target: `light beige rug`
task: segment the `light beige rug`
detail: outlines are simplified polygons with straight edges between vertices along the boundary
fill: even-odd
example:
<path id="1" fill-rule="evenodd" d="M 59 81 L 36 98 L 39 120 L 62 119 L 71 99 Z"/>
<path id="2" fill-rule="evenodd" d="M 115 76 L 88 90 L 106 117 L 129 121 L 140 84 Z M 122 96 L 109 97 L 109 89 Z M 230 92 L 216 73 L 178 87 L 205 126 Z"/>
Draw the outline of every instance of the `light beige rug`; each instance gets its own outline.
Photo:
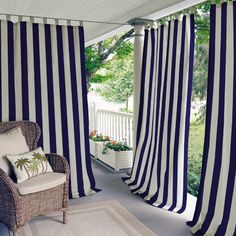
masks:
<path id="1" fill-rule="evenodd" d="M 116 200 L 112 200 L 110 201 L 106 201 L 79 205 L 70 207 L 68 213 L 68 224 L 65 225 L 61 223 L 62 219 L 62 213 L 59 212 L 45 216 L 37 217 L 32 220 L 19 232 L 18 236 L 152 236 L 157 235 L 150 230 L 128 211 Z"/>

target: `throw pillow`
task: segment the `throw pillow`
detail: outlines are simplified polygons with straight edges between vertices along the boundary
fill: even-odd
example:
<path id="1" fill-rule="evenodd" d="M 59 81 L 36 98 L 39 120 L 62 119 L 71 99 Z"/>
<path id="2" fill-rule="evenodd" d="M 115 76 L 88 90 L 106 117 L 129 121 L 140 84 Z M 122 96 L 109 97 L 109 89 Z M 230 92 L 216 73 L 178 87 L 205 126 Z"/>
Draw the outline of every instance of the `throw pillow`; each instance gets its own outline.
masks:
<path id="1" fill-rule="evenodd" d="M 47 158 L 44 153 L 41 147 L 38 148 L 30 152 L 24 153 L 17 155 L 7 155 L 8 160 L 10 161 L 13 166 L 15 174 L 17 179 L 17 183 L 21 183 L 33 177 L 44 173 L 53 172 L 53 171 L 49 163 Z"/>
<path id="2" fill-rule="evenodd" d="M 7 154 L 18 154 L 26 152 L 30 151 L 29 150 L 29 149 L 24 136 L 23 135 L 20 127 L 19 127 L 12 129 L 4 133 L 0 134 L 0 168 L 4 170 L 10 177 L 12 173 L 12 171 L 11 167 L 6 157 Z"/>

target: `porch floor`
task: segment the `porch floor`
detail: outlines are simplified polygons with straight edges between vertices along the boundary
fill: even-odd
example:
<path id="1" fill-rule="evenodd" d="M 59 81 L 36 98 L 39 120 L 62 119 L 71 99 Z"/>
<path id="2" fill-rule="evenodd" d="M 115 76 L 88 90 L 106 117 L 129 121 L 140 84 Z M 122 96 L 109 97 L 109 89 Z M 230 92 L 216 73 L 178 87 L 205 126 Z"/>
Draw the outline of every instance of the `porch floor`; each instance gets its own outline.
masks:
<path id="1" fill-rule="evenodd" d="M 192 235 L 189 228 L 186 224 L 186 221 L 191 220 L 193 215 L 194 210 L 196 201 L 196 198 L 190 195 L 188 197 L 187 209 L 184 213 L 180 215 L 176 213 L 169 212 L 149 205 L 144 202 L 143 199 L 135 195 L 131 194 L 127 185 L 122 182 L 121 178 L 125 174 L 114 174 L 109 171 L 105 168 L 94 161 L 92 161 L 93 171 L 95 176 L 96 182 L 97 187 L 102 189 L 102 191 L 96 194 L 90 196 L 77 199 L 70 200 L 70 204 L 73 205 L 86 203 L 107 200 L 115 199 L 118 201 L 135 216 L 144 224 L 159 236 L 190 236 Z M 8 232 L 6 228 L 3 224 L 0 224 L 0 236 L 9 236 Z"/>
<path id="2" fill-rule="evenodd" d="M 115 199 L 118 201 L 144 224 L 159 236 L 191 236 L 190 228 L 186 225 L 186 221 L 191 220 L 194 212 L 196 202 L 196 198 L 191 195 L 188 195 L 188 199 L 187 208 L 185 212 L 181 215 L 176 213 L 169 212 L 149 205 L 144 202 L 143 199 L 135 195 L 131 194 L 128 187 L 120 178 L 125 174 L 114 174 L 109 171 L 104 167 L 100 165 L 94 161 L 92 161 L 93 171 L 95 176 L 96 182 L 97 187 L 102 189 L 102 191 L 90 196 L 84 198 L 71 200 L 71 205 L 107 200 Z"/>

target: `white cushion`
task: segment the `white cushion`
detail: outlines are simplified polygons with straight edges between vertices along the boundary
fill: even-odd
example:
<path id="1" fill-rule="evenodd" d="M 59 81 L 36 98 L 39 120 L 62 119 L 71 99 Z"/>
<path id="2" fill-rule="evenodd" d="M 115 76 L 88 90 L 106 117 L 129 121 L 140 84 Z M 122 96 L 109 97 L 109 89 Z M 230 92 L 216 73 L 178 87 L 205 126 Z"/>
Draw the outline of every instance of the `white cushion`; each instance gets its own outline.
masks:
<path id="1" fill-rule="evenodd" d="M 54 172 L 52 173 L 47 173 L 39 175 L 28 180 L 22 183 L 16 184 L 18 191 L 21 195 L 25 195 L 27 194 L 34 193 L 46 190 L 60 185 L 66 182 L 66 175 L 62 173 L 58 173 Z"/>
<path id="2" fill-rule="evenodd" d="M 26 153 L 15 155 L 7 155 L 7 158 L 11 163 L 14 169 L 15 174 L 17 179 L 17 183 L 20 183 L 29 179 L 33 177 L 44 173 L 53 172 L 53 171 L 49 163 L 47 158 L 44 153 L 41 147 L 38 148 L 32 151 Z"/>
<path id="3" fill-rule="evenodd" d="M 17 127 L 7 132 L 0 134 L 0 168 L 4 170 L 8 175 L 12 175 L 12 171 L 10 167 L 10 164 L 6 157 L 7 154 L 18 154 L 26 152 L 30 151 L 29 150 L 25 138 L 23 135 L 20 127 Z"/>

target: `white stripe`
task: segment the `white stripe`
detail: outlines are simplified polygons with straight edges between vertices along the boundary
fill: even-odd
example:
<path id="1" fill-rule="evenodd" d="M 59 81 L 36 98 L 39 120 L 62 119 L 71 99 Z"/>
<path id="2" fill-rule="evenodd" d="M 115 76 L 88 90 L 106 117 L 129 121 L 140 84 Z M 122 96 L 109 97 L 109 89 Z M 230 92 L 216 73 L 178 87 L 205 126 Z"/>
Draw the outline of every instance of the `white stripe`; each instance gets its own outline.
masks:
<path id="1" fill-rule="evenodd" d="M 163 51 L 162 58 L 159 58 L 159 60 L 162 60 L 162 74 L 161 78 L 160 99 L 160 104 L 158 122 L 158 127 L 157 138 L 156 143 L 157 141 L 157 147 L 156 152 L 154 165 L 153 172 L 151 178 L 150 187 L 148 195 L 145 198 L 145 200 L 150 200 L 150 199 L 156 192 L 159 186 L 157 186 L 157 175 L 158 161 L 158 157 L 160 133 L 161 112 L 162 108 L 163 93 L 164 87 L 164 83 L 165 65 L 166 53 L 166 49 L 167 43 L 166 45 L 167 39 L 167 33 L 166 29 L 164 29 L 163 38 Z M 159 66 L 159 62 L 158 65 L 158 73 L 160 73 L 159 70 L 160 70 Z M 161 32 L 161 26 L 160 28 L 160 34 Z M 159 39 L 159 44 L 160 44 L 160 40 Z M 159 46 L 160 49 L 160 45 Z"/>
<path id="2" fill-rule="evenodd" d="M 1 74 L 2 82 L 2 121 L 9 121 L 9 104 L 8 85 L 8 49 L 7 44 L 8 46 L 7 33 L 7 22 L 5 21 L 1 21 L 1 64 L 2 76 Z"/>
<path id="3" fill-rule="evenodd" d="M 13 25 L 14 29 L 14 73 L 15 91 L 15 95 L 16 113 L 16 120 L 22 120 L 22 87 L 21 68 L 21 53 L 20 34 L 20 23 L 18 23 Z"/>
<path id="4" fill-rule="evenodd" d="M 39 46 L 40 64 L 40 68 L 41 80 L 40 78 L 41 85 L 41 89 L 42 109 L 42 125 L 43 137 L 43 141 L 44 151 L 46 152 L 50 152 L 50 144 L 49 137 L 50 133 L 49 129 L 48 110 L 48 92 L 47 83 L 46 64 L 46 60 L 45 41 L 45 34 L 44 25 L 42 24 L 38 24 L 39 30 Z"/>
<path id="5" fill-rule="evenodd" d="M 190 57 L 189 59 L 190 51 L 190 15 L 186 15 L 186 23 L 185 42 L 184 61 L 183 80 L 182 91 L 181 110 L 180 125 L 179 142 L 178 147 L 179 145 L 178 154 L 178 169 L 177 194 L 177 198 L 176 211 L 182 206 L 183 202 L 183 182 L 184 176 L 183 178 L 184 172 L 183 170 L 184 166 L 184 154 L 185 132 L 186 129 L 185 124 L 186 116 L 187 102 L 187 98 L 188 86 L 189 76 L 188 78 L 189 70 L 189 63 Z"/>
<path id="6" fill-rule="evenodd" d="M 214 79 L 213 97 L 212 108 L 212 115 L 210 133 L 210 137 L 209 152 L 208 156 L 206 170 L 207 168 L 204 184 L 203 196 L 201 212 L 198 221 L 192 229 L 193 234 L 194 233 L 200 229 L 207 213 L 207 211 L 210 206 L 209 200 L 212 181 L 213 171 L 215 156 L 216 141 L 217 127 L 218 107 L 219 99 L 219 81 L 220 75 L 219 77 L 220 63 L 220 45 L 221 33 L 220 35 L 221 29 L 221 8 L 216 7 L 216 21 L 215 50 L 215 56 Z"/>
<path id="7" fill-rule="evenodd" d="M 80 48 L 79 28 L 77 27 L 73 27 L 75 55 L 76 73 L 77 87 L 79 115 L 79 124 L 81 137 L 80 138 L 81 158 L 81 166 L 83 177 L 84 187 L 84 191 L 86 195 L 88 195 L 92 193 L 94 193 L 94 191 L 92 191 L 90 187 L 90 183 L 86 166 L 86 158 L 88 158 L 86 155 L 85 148 L 84 131 L 83 108 L 82 89 L 82 80 L 81 71 Z"/>
<path id="8" fill-rule="evenodd" d="M 58 154 L 63 155 L 63 151 L 62 134 L 62 125 L 61 116 L 60 97 L 59 79 L 58 68 L 58 56 L 56 32 L 56 27 L 55 25 L 51 25 L 50 28 L 51 32 L 51 36 L 52 56 L 52 62 L 53 82 L 54 100 L 55 118 L 55 122 L 56 140 L 56 144 L 57 150 L 56 150 Z"/>
<path id="9" fill-rule="evenodd" d="M 231 208 L 229 219 L 228 226 L 227 224 L 227 229 L 225 235 L 229 235 L 229 236 L 234 234 L 235 230 L 235 226 L 236 212 L 236 203 L 235 205 L 236 199 L 236 180 L 234 183 L 234 189 Z"/>
<path id="10" fill-rule="evenodd" d="M 67 26 L 62 26 L 63 49 L 64 55 L 64 61 L 65 81 L 66 97 L 67 113 L 68 125 L 68 129 L 69 147 L 70 157 L 71 179 L 72 196 L 74 197 L 78 197 L 78 187 L 77 178 L 76 159 L 75 144 L 74 135 L 74 131 L 73 110 L 72 103 L 71 84 L 70 71 L 69 56 L 68 39 L 68 35 Z"/>
<path id="11" fill-rule="evenodd" d="M 151 197 L 155 194 L 157 187 L 157 170 L 158 152 L 158 141 L 160 125 L 160 114 L 157 122 L 156 119 L 156 110 L 155 115 L 155 130 L 158 124 L 157 137 L 154 136 L 153 144 L 157 143 L 155 152 L 154 157 L 153 170 L 152 174 L 149 178 L 151 179 L 150 184 L 150 186 L 148 194 L 144 199 L 146 200 L 150 200 Z M 158 79 L 159 73 L 158 75 L 159 69 L 159 60 L 163 60 L 162 59 L 162 58 L 160 59 L 160 42 L 161 28 L 159 28 L 158 38 L 158 42 L 157 46 L 158 48 L 156 63 L 154 66 L 156 67 L 156 74 L 157 86 L 158 84 Z M 161 80 L 159 92 L 162 93 L 163 87 L 163 80 Z M 162 97 L 160 93 L 159 114 L 161 109 L 161 107 Z M 153 145 L 152 156 L 154 151 L 154 146 Z"/>
<path id="12" fill-rule="evenodd" d="M 233 18 L 233 5 L 228 4 L 227 15 L 227 24 L 226 61 L 225 89 L 225 96 L 224 119 L 224 128 L 222 148 L 222 159 L 218 189 L 216 201 L 217 205 L 215 207 L 215 212 L 210 225 L 206 233 L 207 234 L 215 235 L 218 227 L 221 223 L 223 217 L 224 211 L 224 207 L 227 190 L 227 184 L 229 169 L 231 151 L 231 147 L 232 119 L 233 96 L 234 82 L 234 50 L 231 49 L 234 47 L 234 37 L 232 28 Z"/>
<path id="13" fill-rule="evenodd" d="M 158 48 L 160 44 L 157 42 L 159 42 L 160 34 L 157 35 L 157 30 L 154 30 L 155 41 L 154 42 L 154 65 L 153 76 L 153 80 L 154 86 L 153 84 L 154 90 L 154 100 L 151 105 L 152 107 L 156 109 L 156 108 L 157 100 L 158 78 L 157 80 L 157 65 L 158 51 L 159 53 Z M 155 111 L 153 117 L 153 126 L 152 133 L 149 135 L 152 136 L 152 141 L 151 145 L 150 158 L 148 164 L 147 172 L 145 178 L 145 180 L 143 186 L 139 189 L 138 193 L 142 193 L 146 191 L 148 184 L 149 180 L 151 177 L 152 159 L 154 150 L 154 146 L 156 141 L 155 139 L 156 121 L 156 110 Z M 158 35 L 158 39 L 157 37 Z"/>
<path id="14" fill-rule="evenodd" d="M 179 79 L 180 59 L 181 46 L 182 26 L 182 22 L 178 22 L 177 40 L 176 47 L 176 65 L 174 75 L 175 73 L 174 80 L 174 86 L 173 105 L 172 118 L 171 131 L 170 150 L 170 163 L 169 180 L 172 180 L 173 176 L 174 166 L 174 149 L 175 135 L 176 127 L 177 109 L 178 93 Z M 167 205 L 171 205 L 172 203 L 172 198 L 171 194 L 168 194 Z M 168 193 L 171 193 L 173 190 L 173 186 L 171 183 L 168 188 Z"/>
<path id="15" fill-rule="evenodd" d="M 172 59 L 173 45 L 173 22 L 172 20 L 170 24 L 167 28 L 166 26 L 167 35 L 169 35 L 169 49 L 168 46 L 165 49 L 167 55 L 163 62 L 165 65 L 165 70 L 166 72 L 164 73 L 166 77 L 166 95 L 165 99 L 167 100 L 165 102 L 164 119 L 163 138 L 161 154 L 162 155 L 161 170 L 161 183 L 162 183 L 159 188 L 159 193 L 158 198 L 154 205 L 158 205 L 162 203 L 163 201 L 164 193 L 164 189 L 165 185 L 164 184 L 166 171 L 168 167 L 167 166 L 167 150 L 168 130 L 168 121 L 170 96 L 170 92 L 171 72 L 171 68 L 172 62 L 171 64 Z M 168 42 L 168 37 L 167 39 L 167 44 Z M 169 29 L 170 31 L 170 36 L 169 33 Z M 167 62 L 167 58 L 168 56 L 168 60 Z M 171 191 L 170 194 L 171 196 Z"/>
<path id="16" fill-rule="evenodd" d="M 151 91 L 149 91 L 149 93 L 152 92 L 151 100 L 150 105 L 150 109 L 147 122 L 150 124 L 148 130 L 148 137 L 143 155 L 143 164 L 141 169 L 141 173 L 145 172 L 144 171 L 144 168 L 147 162 L 148 157 L 148 153 L 150 145 L 152 135 L 153 127 L 153 119 L 154 105 L 152 105 L 156 102 L 154 101 L 156 88 L 155 85 L 156 85 L 156 81 L 154 75 L 155 75 L 155 71 L 153 71 L 152 78 L 152 82 Z M 133 189 L 138 187 L 141 181 L 142 177 L 140 174 L 136 185 L 130 187 L 130 189 Z M 148 86 L 149 86 L 151 71 L 149 70 L 148 78 L 147 82 Z M 150 44 L 151 49 L 150 53 L 150 60 L 151 58 L 152 50 L 152 46 Z M 154 60 L 155 58 L 155 49 L 156 49 L 154 44 Z M 151 31 L 150 33 L 150 40 L 151 38 Z M 150 61 L 150 67 L 151 65 L 151 59 Z M 149 102 L 147 96 L 147 102 Z M 140 191 L 141 190 L 137 191 L 140 192 Z M 150 163 L 150 158 L 149 161 Z M 146 175 L 147 176 L 148 172 Z M 147 113 L 146 114 L 147 116 Z"/>
<path id="17" fill-rule="evenodd" d="M 36 121 L 36 117 L 35 98 L 35 92 L 34 73 L 34 67 L 33 42 L 33 36 L 32 27 L 33 27 L 32 23 L 26 23 L 27 37 L 27 52 L 28 70 L 28 83 L 29 101 L 29 120 L 34 121 Z"/>

